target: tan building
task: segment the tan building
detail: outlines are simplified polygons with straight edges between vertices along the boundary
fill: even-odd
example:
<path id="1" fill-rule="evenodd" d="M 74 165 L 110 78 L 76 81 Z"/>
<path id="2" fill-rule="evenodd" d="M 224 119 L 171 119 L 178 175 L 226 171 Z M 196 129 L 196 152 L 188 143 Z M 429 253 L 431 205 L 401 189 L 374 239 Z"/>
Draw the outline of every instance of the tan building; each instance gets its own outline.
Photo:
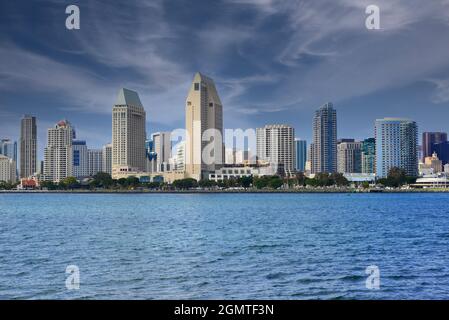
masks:
<path id="1" fill-rule="evenodd" d="M 434 174 L 443 172 L 443 165 L 441 159 L 440 161 L 436 153 L 435 152 L 429 157 L 425 157 L 425 160 L 424 165 L 428 168 L 432 169 Z"/>
<path id="2" fill-rule="evenodd" d="M 72 144 L 75 137 L 75 130 L 67 120 L 62 120 L 57 123 L 54 128 L 48 128 L 47 145 L 44 151 L 44 167 L 43 178 L 48 181 L 59 182 L 64 179 L 73 175 L 73 153 Z"/>
<path id="3" fill-rule="evenodd" d="M 16 162 L 12 159 L 0 154 L 0 182 L 4 182 L 15 183 L 17 179 L 16 174 Z"/>
<path id="4" fill-rule="evenodd" d="M 196 73 L 187 97 L 185 110 L 186 114 L 186 143 L 185 150 L 186 162 L 185 166 L 187 176 L 199 180 L 203 178 L 207 178 L 209 173 L 214 171 L 222 166 L 224 161 L 223 132 L 223 107 L 213 80 L 199 73 Z"/>
<path id="5" fill-rule="evenodd" d="M 145 171 L 146 167 L 145 149 L 146 131 L 146 114 L 137 92 L 123 88 L 119 92 L 116 103 L 113 108 L 112 115 L 112 175 L 115 179 L 115 173 L 120 172 L 136 172 Z"/>
<path id="6" fill-rule="evenodd" d="M 340 173 L 361 173 L 362 171 L 361 151 L 362 147 L 362 142 L 350 141 L 343 141 L 337 144 L 337 171 Z"/>

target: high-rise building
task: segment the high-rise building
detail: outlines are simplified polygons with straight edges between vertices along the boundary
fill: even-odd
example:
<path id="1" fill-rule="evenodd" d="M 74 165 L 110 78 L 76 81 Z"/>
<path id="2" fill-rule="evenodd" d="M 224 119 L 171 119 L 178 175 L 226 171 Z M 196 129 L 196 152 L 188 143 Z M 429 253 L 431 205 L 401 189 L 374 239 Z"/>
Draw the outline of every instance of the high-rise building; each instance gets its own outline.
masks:
<path id="1" fill-rule="evenodd" d="M 431 157 L 426 157 L 424 163 L 424 165 L 431 169 L 434 174 L 438 173 L 443 172 L 443 166 L 442 162 L 438 157 L 436 153 L 433 153 Z"/>
<path id="2" fill-rule="evenodd" d="M 318 173 L 323 172 L 332 173 L 337 171 L 337 118 L 336 111 L 333 107 L 332 103 L 327 103 L 315 112 L 313 123 L 313 139 L 311 157 L 312 173 Z"/>
<path id="3" fill-rule="evenodd" d="M 88 157 L 88 175 L 92 177 L 98 173 L 103 171 L 103 150 L 101 149 L 88 149 L 87 153 Z"/>
<path id="4" fill-rule="evenodd" d="M 449 163 L 449 141 L 443 141 L 445 142 L 436 143 L 432 146 L 432 150 L 437 154 L 439 159 L 442 161 L 443 165 Z"/>
<path id="5" fill-rule="evenodd" d="M 185 169 L 185 141 L 180 141 L 176 146 L 176 155 L 174 161 L 174 169 L 177 171 L 184 171 Z"/>
<path id="6" fill-rule="evenodd" d="M 294 137 L 295 135 L 294 128 L 288 125 L 266 125 L 265 127 L 256 129 L 257 157 L 258 160 L 266 161 L 278 168 L 283 168 L 284 174 L 291 174 L 294 170 L 295 158 Z"/>
<path id="7" fill-rule="evenodd" d="M 296 171 L 301 172 L 305 172 L 305 166 L 308 159 L 307 158 L 307 144 L 306 140 L 296 139 L 294 144 L 295 146 L 295 167 Z"/>
<path id="8" fill-rule="evenodd" d="M 20 178 L 27 178 L 37 173 L 37 134 L 36 117 L 28 115 L 25 115 L 21 121 L 20 149 Z"/>
<path id="9" fill-rule="evenodd" d="M 339 173 L 361 173 L 362 169 L 362 164 L 361 157 L 362 153 L 361 151 L 362 147 L 362 143 L 354 141 L 352 138 L 351 141 L 346 141 L 340 142 L 337 146 L 337 168 Z"/>
<path id="10" fill-rule="evenodd" d="M 442 142 L 447 142 L 447 133 L 443 132 L 423 132 L 422 137 L 422 160 L 424 161 L 426 157 L 431 157 L 434 152 L 436 151 L 434 145 L 437 144 L 444 143 Z"/>
<path id="11" fill-rule="evenodd" d="M 10 139 L 4 139 L 0 140 L 0 154 L 1 154 L 15 161 L 17 166 L 17 142 Z"/>
<path id="12" fill-rule="evenodd" d="M 370 174 L 375 173 L 376 153 L 375 149 L 376 147 L 375 138 L 367 138 L 369 139 L 365 139 L 362 143 L 361 150 L 362 173 L 366 174 Z"/>
<path id="13" fill-rule="evenodd" d="M 112 174 L 114 178 L 115 172 L 126 171 L 145 171 L 146 167 L 145 151 L 146 129 L 146 114 L 137 92 L 123 88 L 119 92 L 116 103 L 113 108 L 112 115 Z"/>
<path id="14" fill-rule="evenodd" d="M 16 164 L 14 160 L 13 159 L 6 156 L 0 154 L 0 182 L 2 182 L 15 183 L 17 179 L 16 178 Z"/>
<path id="15" fill-rule="evenodd" d="M 160 132 L 152 134 L 152 140 L 154 151 L 156 154 L 156 171 L 158 172 L 169 171 L 169 160 L 171 157 L 171 151 L 172 147 L 171 140 L 171 132 Z"/>
<path id="16" fill-rule="evenodd" d="M 73 158 L 72 143 L 75 136 L 75 130 L 67 120 L 62 120 L 57 123 L 54 128 L 49 128 L 47 138 L 47 146 L 44 151 L 44 179 L 50 181 L 59 182 L 65 178 L 73 175 Z"/>
<path id="17" fill-rule="evenodd" d="M 72 175 L 78 179 L 88 176 L 88 149 L 85 141 L 77 140 L 72 141 L 73 161 L 73 173 Z"/>
<path id="18" fill-rule="evenodd" d="M 418 176 L 418 159 L 417 140 L 418 130 L 416 122 L 407 119 L 393 118 L 385 118 L 383 119 L 376 119 L 375 124 L 376 154 L 376 176 L 383 178 L 387 176 L 391 168 L 396 167 L 404 169 L 408 176 Z"/>
<path id="19" fill-rule="evenodd" d="M 186 162 L 185 164 L 187 176 L 198 180 L 208 177 L 208 173 L 220 168 L 223 164 L 224 160 L 223 129 L 223 107 L 214 83 L 212 79 L 200 73 L 196 73 L 186 99 L 186 143 L 185 148 Z"/>
<path id="20" fill-rule="evenodd" d="M 109 174 L 110 175 L 112 175 L 112 144 L 106 144 L 103 148 L 102 150 L 103 154 L 102 156 L 103 160 L 102 171 Z"/>

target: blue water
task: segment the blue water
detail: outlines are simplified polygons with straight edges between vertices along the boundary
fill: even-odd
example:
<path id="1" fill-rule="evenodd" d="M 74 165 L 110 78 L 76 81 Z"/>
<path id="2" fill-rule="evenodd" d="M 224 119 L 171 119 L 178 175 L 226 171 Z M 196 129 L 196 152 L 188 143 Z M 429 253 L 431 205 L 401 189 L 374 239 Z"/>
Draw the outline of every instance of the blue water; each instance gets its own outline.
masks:
<path id="1" fill-rule="evenodd" d="M 288 299 L 449 299 L 449 194 L 168 194 L 130 195 L 22 194 L 0 194 L 0 299 Z M 67 290 L 65 285 L 67 265 L 78 265 L 80 272 L 80 290 Z M 367 290 L 365 268 L 374 264 L 380 268 L 380 290 Z"/>

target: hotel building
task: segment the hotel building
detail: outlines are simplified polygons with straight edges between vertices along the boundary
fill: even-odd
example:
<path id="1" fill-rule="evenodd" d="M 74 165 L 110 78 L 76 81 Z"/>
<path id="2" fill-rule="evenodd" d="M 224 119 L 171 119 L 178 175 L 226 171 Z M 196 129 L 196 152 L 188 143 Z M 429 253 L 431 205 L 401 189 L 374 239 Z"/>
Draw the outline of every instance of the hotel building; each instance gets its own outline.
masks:
<path id="1" fill-rule="evenodd" d="M 27 178 L 33 176 L 37 171 L 37 134 L 36 117 L 28 115 L 25 115 L 21 121 L 20 148 L 20 178 Z"/>

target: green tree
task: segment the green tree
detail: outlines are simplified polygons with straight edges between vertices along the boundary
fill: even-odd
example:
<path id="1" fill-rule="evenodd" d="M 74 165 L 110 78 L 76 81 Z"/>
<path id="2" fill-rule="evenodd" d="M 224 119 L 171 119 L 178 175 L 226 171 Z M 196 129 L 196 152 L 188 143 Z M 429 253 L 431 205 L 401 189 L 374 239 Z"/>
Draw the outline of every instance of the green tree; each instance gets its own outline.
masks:
<path id="1" fill-rule="evenodd" d="M 407 182 L 407 178 L 405 170 L 397 167 L 392 167 L 389 171 L 387 178 L 387 186 L 396 188 L 401 186 L 405 184 Z"/>
<path id="2" fill-rule="evenodd" d="M 252 185 L 253 181 L 253 177 L 251 176 L 244 176 L 238 179 L 238 184 L 242 187 L 246 189 L 250 187 Z"/>
<path id="3" fill-rule="evenodd" d="M 76 178 L 74 177 L 68 177 L 64 179 L 59 184 L 61 188 L 66 189 L 72 190 L 77 187 L 79 187 L 79 184 Z"/>
<path id="4" fill-rule="evenodd" d="M 274 177 L 271 177 L 268 183 L 268 187 L 272 189 L 278 189 L 283 186 L 284 182 L 282 178 L 276 176 L 272 176 Z"/>
<path id="5" fill-rule="evenodd" d="M 94 185 L 97 187 L 101 187 L 107 189 L 112 187 L 113 185 L 113 180 L 110 174 L 109 174 L 105 172 L 99 172 L 93 177 Z"/>
<path id="6" fill-rule="evenodd" d="M 307 179 L 304 173 L 302 172 L 298 172 L 296 175 L 296 183 L 300 186 L 305 186 L 306 182 L 306 178 Z"/>
<path id="7" fill-rule="evenodd" d="M 349 185 L 349 181 L 344 176 L 342 173 L 333 173 L 330 178 L 335 185 L 340 186 L 347 186 Z"/>
<path id="8" fill-rule="evenodd" d="M 191 178 L 187 178 L 185 179 L 175 180 L 172 185 L 175 189 L 182 190 L 186 190 L 198 187 L 198 183 L 195 179 Z"/>

